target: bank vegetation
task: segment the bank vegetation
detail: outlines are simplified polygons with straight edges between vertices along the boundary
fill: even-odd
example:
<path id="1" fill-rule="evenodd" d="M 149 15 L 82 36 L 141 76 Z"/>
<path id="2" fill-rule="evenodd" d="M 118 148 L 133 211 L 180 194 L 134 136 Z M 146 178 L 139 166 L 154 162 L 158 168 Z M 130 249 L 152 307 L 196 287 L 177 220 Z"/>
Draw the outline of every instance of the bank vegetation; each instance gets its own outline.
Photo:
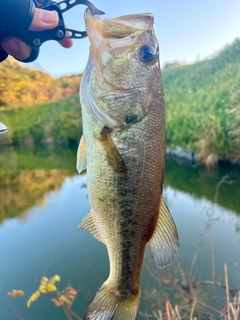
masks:
<path id="1" fill-rule="evenodd" d="M 197 155 L 198 161 L 210 167 L 215 165 L 219 161 L 225 161 L 240 162 L 240 156 L 240 39 L 236 39 L 232 44 L 227 46 L 214 57 L 188 65 L 182 65 L 178 63 L 168 63 L 162 71 L 163 82 L 166 105 L 166 132 L 168 148 L 180 147 L 193 155 Z M 55 79 L 48 74 L 37 70 L 24 68 L 14 61 L 8 60 L 0 65 L 0 121 L 6 124 L 9 129 L 8 135 L 0 140 L 0 144 L 20 144 L 74 142 L 78 143 L 81 132 L 81 115 L 78 95 L 79 85 L 81 81 L 81 75 L 66 76 Z"/>

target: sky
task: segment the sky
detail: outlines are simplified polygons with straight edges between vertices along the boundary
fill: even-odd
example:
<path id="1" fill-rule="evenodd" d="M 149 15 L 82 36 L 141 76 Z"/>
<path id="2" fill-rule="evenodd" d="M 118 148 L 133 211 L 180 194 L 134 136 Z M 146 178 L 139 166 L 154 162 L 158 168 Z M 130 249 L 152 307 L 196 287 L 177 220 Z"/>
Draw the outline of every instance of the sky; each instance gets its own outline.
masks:
<path id="1" fill-rule="evenodd" d="M 191 63 L 197 60 L 202 59 L 214 54 L 228 44 L 232 43 L 235 38 L 240 37 L 240 0 L 143 0 L 91 0 L 94 5 L 99 9 L 105 12 L 105 17 L 110 18 L 128 14 L 149 12 L 154 15 L 154 29 L 160 45 L 160 61 L 161 67 L 167 62 L 178 61 L 182 63 Z M 40 54 L 34 65 L 28 64 L 27 66 L 36 66 L 56 77 L 62 75 L 83 72 L 87 62 L 89 51 L 89 40 L 86 38 L 79 40 L 75 40 L 72 48 L 68 49 L 64 49 L 56 41 L 48 41 L 41 46 Z M 84 12 L 86 7 L 81 5 L 73 8 L 64 14 L 65 22 L 69 28 L 79 30 L 85 30 L 84 19 Z"/>

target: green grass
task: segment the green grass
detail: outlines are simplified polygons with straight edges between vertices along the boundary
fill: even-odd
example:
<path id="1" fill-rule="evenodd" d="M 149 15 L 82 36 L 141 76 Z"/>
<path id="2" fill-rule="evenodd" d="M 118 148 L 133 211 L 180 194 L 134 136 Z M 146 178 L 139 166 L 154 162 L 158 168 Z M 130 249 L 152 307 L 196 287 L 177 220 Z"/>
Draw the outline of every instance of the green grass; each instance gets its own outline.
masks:
<path id="1" fill-rule="evenodd" d="M 76 142 L 80 139 L 82 131 L 82 123 L 80 105 L 78 100 L 78 96 L 72 96 L 72 97 L 55 102 L 35 105 L 34 106 L 14 108 L 0 111 L 0 119 L 8 128 L 8 134 L 1 135 L 0 143 L 4 144 L 5 143 L 32 146 L 38 143 L 48 143 L 52 144 L 61 143 L 71 143 Z"/>

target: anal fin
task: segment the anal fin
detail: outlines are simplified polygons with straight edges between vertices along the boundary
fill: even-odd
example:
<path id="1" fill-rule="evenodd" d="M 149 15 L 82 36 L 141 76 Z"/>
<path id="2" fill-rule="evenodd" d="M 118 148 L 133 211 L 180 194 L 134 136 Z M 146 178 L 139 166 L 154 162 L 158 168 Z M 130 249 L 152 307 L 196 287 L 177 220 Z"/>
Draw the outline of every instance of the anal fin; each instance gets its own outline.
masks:
<path id="1" fill-rule="evenodd" d="M 77 163 L 76 167 L 79 173 L 80 173 L 87 168 L 87 153 L 86 140 L 84 135 L 83 134 L 80 140 L 77 152 Z"/>
<path id="2" fill-rule="evenodd" d="M 80 228 L 88 232 L 94 237 L 101 242 L 104 243 L 104 242 L 97 228 L 94 217 L 93 209 L 91 209 L 90 213 L 83 219 L 79 225 L 79 229 Z"/>
<path id="3" fill-rule="evenodd" d="M 173 260 L 178 257 L 179 253 L 179 242 L 177 229 L 173 219 L 171 215 L 164 199 L 162 197 L 161 202 L 159 216 L 156 228 L 152 237 L 148 243 L 149 248 L 153 257 L 155 263 L 158 267 L 162 268 L 172 263 Z"/>

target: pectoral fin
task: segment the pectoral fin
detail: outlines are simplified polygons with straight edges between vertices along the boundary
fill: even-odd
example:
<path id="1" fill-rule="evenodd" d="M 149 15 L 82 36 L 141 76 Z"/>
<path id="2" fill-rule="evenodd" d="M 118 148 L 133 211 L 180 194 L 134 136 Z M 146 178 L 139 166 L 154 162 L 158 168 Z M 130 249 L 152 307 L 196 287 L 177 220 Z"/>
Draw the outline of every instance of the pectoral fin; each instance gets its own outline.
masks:
<path id="1" fill-rule="evenodd" d="M 104 243 L 104 242 L 97 228 L 94 217 L 93 210 L 92 208 L 90 212 L 84 219 L 83 219 L 79 225 L 80 228 L 88 232 L 94 237 L 101 242 Z"/>
<path id="2" fill-rule="evenodd" d="M 99 136 L 97 138 L 98 140 L 101 144 L 104 150 L 106 157 L 106 159 L 110 167 L 112 167 L 113 171 L 117 173 L 124 174 L 128 171 L 122 157 L 120 154 L 113 141 L 108 130 L 108 128 L 104 127 L 101 132 Z"/>
<path id="3" fill-rule="evenodd" d="M 153 257 L 155 263 L 158 267 L 162 268 L 172 263 L 175 258 L 178 257 L 179 251 L 179 246 L 178 233 L 173 219 L 166 204 L 164 199 L 162 197 L 160 208 L 159 216 L 156 228 L 153 235 L 151 239 L 148 243 L 149 248 Z"/>
<path id="4" fill-rule="evenodd" d="M 77 152 L 77 162 L 76 167 L 79 173 L 80 173 L 87 168 L 87 151 L 86 140 L 84 135 L 81 136 L 83 137 L 81 137 Z"/>

